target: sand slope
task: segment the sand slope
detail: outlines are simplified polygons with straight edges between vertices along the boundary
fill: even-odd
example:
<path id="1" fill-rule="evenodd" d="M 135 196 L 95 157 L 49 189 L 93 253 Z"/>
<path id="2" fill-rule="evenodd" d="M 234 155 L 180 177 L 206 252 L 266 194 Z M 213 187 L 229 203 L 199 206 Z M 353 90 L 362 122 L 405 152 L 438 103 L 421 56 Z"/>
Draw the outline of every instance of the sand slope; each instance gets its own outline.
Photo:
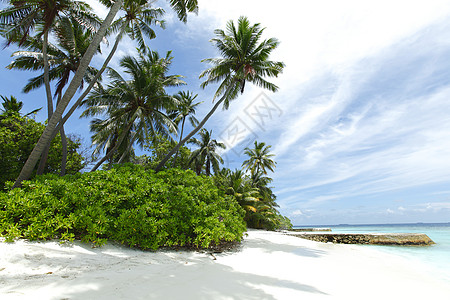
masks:
<path id="1" fill-rule="evenodd" d="M 60 245 L 56 242 L 35 243 L 20 241 L 10 244 L 0 242 L 0 299 L 231 299 L 417 299 L 421 298 L 436 299 L 450 299 L 450 282 L 436 276 L 424 266 L 413 265 L 401 258 L 376 251 L 350 245 L 323 244 L 277 233 L 261 231 L 249 231 L 240 250 L 232 253 L 214 254 L 217 259 L 206 253 L 166 251 L 145 252 L 112 245 L 94 249 L 85 244 Z"/>

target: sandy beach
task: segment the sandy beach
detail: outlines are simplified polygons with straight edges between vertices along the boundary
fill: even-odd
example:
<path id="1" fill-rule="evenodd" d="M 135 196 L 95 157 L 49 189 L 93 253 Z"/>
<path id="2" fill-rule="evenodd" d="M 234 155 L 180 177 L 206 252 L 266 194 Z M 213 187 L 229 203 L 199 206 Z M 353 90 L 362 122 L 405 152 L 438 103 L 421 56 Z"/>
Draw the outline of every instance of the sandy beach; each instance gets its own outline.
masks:
<path id="1" fill-rule="evenodd" d="M 145 252 L 110 244 L 100 248 L 94 248 L 78 242 L 62 245 L 57 242 L 29 242 L 21 240 L 14 243 L 0 243 L 0 299 L 286 299 L 447 299 L 450 294 L 450 282 L 436 275 L 425 265 L 410 264 L 406 259 L 374 250 L 350 245 L 323 244 L 273 232 L 251 230 L 237 251 L 218 254 L 178 251 Z"/>

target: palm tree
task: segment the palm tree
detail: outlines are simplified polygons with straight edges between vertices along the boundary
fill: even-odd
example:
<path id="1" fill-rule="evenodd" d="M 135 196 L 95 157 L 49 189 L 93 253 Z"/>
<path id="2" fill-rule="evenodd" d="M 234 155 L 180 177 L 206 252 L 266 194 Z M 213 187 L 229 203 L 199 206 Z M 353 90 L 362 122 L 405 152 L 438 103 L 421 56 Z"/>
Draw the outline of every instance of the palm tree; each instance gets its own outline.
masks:
<path id="1" fill-rule="evenodd" d="M 83 100 L 89 93 L 97 81 L 106 69 L 117 49 L 120 42 L 126 33 L 132 40 L 137 40 L 141 51 L 146 51 L 147 47 L 144 38 L 154 39 L 156 35 L 154 31 L 150 26 L 157 25 L 164 29 L 164 21 L 157 18 L 164 16 L 164 11 L 160 8 L 151 8 L 154 1 L 140 0 L 125 0 L 121 9 L 124 16 L 115 21 L 107 31 L 107 35 L 117 34 L 115 42 L 103 64 L 99 71 L 92 81 L 82 94 L 72 106 L 63 118 L 63 125 L 67 120 L 79 106 Z M 186 1 L 174 0 L 169 2 L 181 21 L 187 22 L 187 12 L 197 12 L 197 0 L 193 1 Z M 106 7 L 111 7 L 111 1 L 107 0 L 100 0 Z"/>
<path id="2" fill-rule="evenodd" d="M 258 190 L 262 199 L 268 204 L 273 207 L 278 207 L 278 204 L 274 201 L 276 201 L 276 197 L 273 192 L 271 187 L 269 185 L 273 180 L 272 178 L 265 176 L 264 176 L 262 172 L 251 174 L 250 178 L 252 186 Z"/>
<path id="3" fill-rule="evenodd" d="M 80 25 L 87 26 L 93 30 L 100 25 L 100 21 L 96 15 L 92 13 L 89 5 L 81 1 L 63 0 L 36 0 L 26 1 L 10 0 L 11 7 L 4 10 L 0 13 L 0 25 L 2 33 L 7 40 L 7 45 L 16 42 L 21 46 L 27 43 L 31 33 L 37 29 L 36 39 L 41 39 L 42 35 L 44 40 L 40 43 L 42 51 L 42 65 L 44 72 L 41 79 L 46 91 L 47 101 L 48 121 L 53 114 L 53 105 L 50 84 L 48 53 L 48 40 L 50 31 L 54 29 L 56 23 L 67 16 L 73 17 Z M 64 133 L 64 128 L 60 129 L 63 146 L 62 166 L 61 175 L 65 175 L 65 161 L 67 158 L 67 140 Z M 37 174 L 42 174 L 47 160 L 51 139 L 43 151 Z"/>
<path id="4" fill-rule="evenodd" d="M 43 77 L 47 96 L 48 116 L 49 120 L 53 112 L 53 105 L 49 80 L 49 67 L 47 51 L 48 41 L 50 31 L 54 28 L 55 22 L 66 16 L 72 16 L 81 24 L 87 24 L 92 27 L 98 27 L 100 23 L 99 19 L 92 13 L 89 5 L 82 1 L 64 0 L 31 0 L 27 1 L 15 0 L 9 0 L 11 6 L 0 12 L 0 26 L 2 30 L 2 34 L 7 40 L 7 46 L 14 42 L 18 43 L 19 47 L 25 44 L 30 35 L 37 29 L 37 38 L 43 37 L 42 46 L 42 55 L 44 72 Z"/>
<path id="5" fill-rule="evenodd" d="M 211 172 L 211 165 L 215 173 L 219 172 L 219 162 L 223 164 L 223 159 L 215 152 L 219 148 L 224 149 L 227 147 L 222 143 L 218 142 L 214 139 L 211 139 L 212 131 L 208 131 L 203 128 L 200 132 L 201 141 L 195 138 L 191 138 L 190 142 L 198 146 L 200 148 L 192 152 L 189 164 L 195 161 L 196 171 L 197 175 L 199 175 L 204 164 L 205 166 L 207 176 L 210 176 Z"/>
<path id="6" fill-rule="evenodd" d="M 84 99 L 89 93 L 105 70 L 116 52 L 119 44 L 123 37 L 127 35 L 133 40 L 137 40 L 141 51 L 146 51 L 147 47 L 144 37 L 151 39 L 155 39 L 156 35 L 154 31 L 151 27 L 153 25 L 157 25 L 164 28 L 164 21 L 157 19 L 165 13 L 161 8 L 151 8 L 153 2 L 149 2 L 145 0 L 125 0 L 121 9 L 123 16 L 116 20 L 107 30 L 107 35 L 116 34 L 115 42 L 102 66 L 91 82 L 67 113 L 63 118 L 63 122 L 64 124 L 67 120 L 79 106 Z M 112 6 L 111 1 L 100 1 L 108 7 Z"/>
<path id="7" fill-rule="evenodd" d="M 57 20 L 54 30 L 56 39 L 58 46 L 48 43 L 48 54 L 50 69 L 48 73 L 50 80 L 58 80 L 54 96 L 60 101 L 64 87 L 69 80 L 71 73 L 75 73 L 79 65 L 80 60 L 86 51 L 92 39 L 93 33 L 87 30 L 83 27 L 72 17 L 64 17 Z M 29 37 L 23 44 L 31 51 L 17 51 L 13 54 L 16 58 L 7 68 L 11 69 L 30 70 L 38 70 L 44 68 L 43 54 L 39 51 L 42 49 L 42 40 Z M 65 175 L 65 169 L 67 157 L 67 141 L 62 123 L 59 131 L 61 136 L 63 155 L 62 153 L 61 176 Z M 23 91 L 27 93 L 32 90 L 41 87 L 44 83 L 44 73 L 29 80 L 28 84 L 24 87 Z M 91 82 L 97 71 L 94 67 L 88 67 L 80 87 L 82 90 L 84 81 Z M 43 173 L 47 159 L 49 147 L 43 152 L 37 172 L 38 175 Z M 98 48 L 99 53 L 101 48 Z"/>
<path id="8" fill-rule="evenodd" d="M 5 96 L 1 95 L 3 96 L 0 96 L 3 101 L 2 105 L 4 109 L 1 109 L 2 113 L 0 117 L 1 118 L 7 117 L 13 115 L 18 115 L 22 114 L 20 112 L 23 107 L 23 103 L 22 101 L 18 101 L 15 97 L 11 95 L 9 98 Z M 29 113 L 25 114 L 25 116 L 28 116 L 36 113 L 43 108 L 38 108 L 40 109 L 36 109 Z"/>
<path id="9" fill-rule="evenodd" d="M 248 179 L 245 175 L 245 173 L 241 170 L 230 171 L 229 169 L 223 169 L 217 174 L 222 177 L 224 189 L 226 194 L 234 197 L 240 205 L 246 211 L 246 215 L 245 220 L 247 221 L 253 213 L 257 212 L 257 208 L 259 200 L 259 192 L 257 188 L 252 187 Z"/>
<path id="10" fill-rule="evenodd" d="M 60 123 L 58 127 L 61 134 L 64 130 L 63 125 L 90 91 L 100 77 L 115 53 L 119 43 L 126 32 L 132 39 L 137 39 L 141 49 L 145 49 L 144 35 L 150 39 L 156 38 L 155 32 L 150 26 L 154 24 L 158 24 L 162 26 L 163 22 L 155 19 L 163 14 L 163 9 L 151 9 L 151 4 L 146 1 L 130 1 L 128 0 L 124 2 L 122 9 L 125 15 L 114 22 L 108 31 L 108 35 L 119 31 L 114 45 L 102 67 L 91 79 L 89 85 L 75 103 Z M 62 92 L 62 88 L 67 82 L 70 71 L 76 71 L 76 68 L 72 70 L 67 70 L 61 79 L 60 83 L 57 88 L 57 94 Z M 46 162 L 46 158 L 48 154 L 49 146 L 42 156 L 37 174 L 42 174 Z M 85 50 L 80 56 L 74 56 L 78 61 L 84 54 Z M 78 64 L 71 64 L 75 67 L 78 67 Z M 35 79 L 41 81 L 43 77 Z M 61 174 L 64 174 L 64 170 L 61 170 Z M 65 141 L 62 134 L 62 141 Z M 60 37 L 57 31 L 57 37 Z M 67 46 L 73 46 L 71 43 Z M 62 166 L 66 165 L 63 162 Z M 55 131 L 54 136 L 57 135 Z M 65 157 L 63 154 L 63 161 Z M 82 84 L 79 86 L 82 88 Z M 40 85 L 35 86 L 39 87 Z"/>
<path id="11" fill-rule="evenodd" d="M 182 140 L 186 118 L 188 118 L 192 126 L 194 127 L 198 124 L 198 120 L 193 116 L 196 112 L 195 109 L 201 102 L 194 103 L 194 101 L 199 94 L 194 95 L 190 92 L 181 91 L 174 96 L 178 101 L 176 109 L 170 112 L 169 111 L 170 116 L 174 121 L 177 126 L 177 128 L 181 122 L 181 128 L 179 140 L 180 141 Z M 177 155 L 178 155 L 178 151 L 177 151 L 174 158 L 173 163 L 173 167 L 175 167 Z"/>
<path id="12" fill-rule="evenodd" d="M 274 154 L 269 153 L 271 146 L 265 146 L 265 142 L 258 143 L 256 140 L 254 143 L 254 149 L 246 148 L 244 154 L 248 155 L 250 159 L 245 160 L 242 165 L 245 170 L 250 170 L 252 177 L 260 173 L 267 174 L 267 169 L 273 172 L 276 164 L 276 162 L 270 158 L 274 156 Z"/>
<path id="13" fill-rule="evenodd" d="M 106 113 L 106 120 L 94 120 L 92 129 L 96 132 L 93 138 L 94 143 L 107 146 L 105 150 L 106 154 L 94 167 L 92 171 L 96 170 L 104 161 L 111 158 L 127 137 L 133 137 L 128 143 L 132 145 L 135 141 L 142 147 L 149 137 L 158 134 L 166 136 L 176 131 L 176 126 L 165 112 L 175 107 L 176 99 L 166 93 L 165 88 L 185 84 L 180 75 L 166 75 L 173 58 L 170 51 L 162 58 L 154 51 L 149 51 L 145 54 L 139 51 L 139 57 L 126 56 L 120 60 L 120 65 L 131 78 L 131 80 L 126 80 L 116 71 L 110 68 L 108 72 L 111 82 L 105 89 L 99 85 L 83 103 L 87 108 L 81 116 L 93 116 Z"/>
<path id="14" fill-rule="evenodd" d="M 92 134 L 92 143 L 96 146 L 92 154 L 93 159 L 103 151 L 107 155 L 114 147 L 117 143 L 123 126 L 113 120 L 105 119 L 107 120 L 95 119 L 91 121 L 90 127 Z M 131 130 L 126 133 L 121 144 L 117 148 L 116 152 L 108 158 L 109 166 L 114 162 L 120 163 L 124 161 L 128 161 L 134 154 L 132 144 L 136 138 L 135 137 L 135 132 Z M 142 138 L 138 139 L 142 141 Z"/>
<path id="15" fill-rule="evenodd" d="M 97 49 L 104 38 L 108 28 L 110 27 L 116 15 L 124 3 L 124 0 L 116 0 L 110 9 L 107 15 L 98 30 L 85 54 L 80 61 L 79 67 L 66 90 L 60 102 L 57 106 L 52 117 L 48 120 L 48 124 L 22 169 L 12 188 L 19 187 L 24 179 L 28 179 L 31 175 L 35 166 L 47 144 L 51 141 L 56 127 L 60 120 L 66 108 L 76 92 L 89 65 Z M 197 5 L 197 0 L 170 0 L 169 3 L 176 11 L 179 18 L 185 23 L 187 12 L 196 12 L 198 8 Z M 4 23 L 1 15 L 0 20 L 1 31 L 5 32 L 4 28 L 9 24 L 8 19 Z M 26 3 L 26 1 L 22 1 L 16 0 L 17 4 Z"/>
<path id="16" fill-rule="evenodd" d="M 73 17 L 63 17 L 57 21 L 54 27 L 56 45 L 48 43 L 49 77 L 50 80 L 58 80 L 54 96 L 62 95 L 62 91 L 70 79 L 70 75 L 75 73 L 79 65 L 81 58 L 85 53 L 91 42 L 94 33 L 85 29 L 83 26 L 79 25 Z M 30 37 L 21 45 L 26 47 L 27 51 L 20 50 L 13 53 L 14 61 L 7 66 L 8 69 L 30 70 L 35 71 L 44 69 L 43 53 L 41 51 L 43 42 L 39 39 Z M 24 87 L 23 92 L 27 93 L 44 85 L 44 73 L 29 80 L 28 84 Z M 89 66 L 83 78 L 79 88 L 83 89 L 84 82 L 91 82 L 93 78 L 98 72 L 95 68 Z M 96 50 L 100 54 L 100 47 Z"/>
<path id="17" fill-rule="evenodd" d="M 260 24 L 250 25 L 249 20 L 245 17 L 239 17 L 237 26 L 231 21 L 228 22 L 226 32 L 219 29 L 215 31 L 217 38 L 212 39 L 212 41 L 218 49 L 222 56 L 221 58 L 207 59 L 203 61 L 214 65 L 199 76 L 207 79 L 200 85 L 204 88 L 212 83 L 220 83 L 214 98 L 221 96 L 209 113 L 204 118 L 193 131 L 174 147 L 160 163 L 155 170 L 158 172 L 171 156 L 187 141 L 199 131 L 222 103 L 224 104 L 223 108 L 228 109 L 230 101 L 238 97 L 239 92 L 243 93 L 245 85 L 247 81 L 274 92 L 279 89 L 276 85 L 265 80 L 264 77 L 277 77 L 282 71 L 285 65 L 281 62 L 269 61 L 269 55 L 279 44 L 278 40 L 274 38 L 260 41 L 264 29 L 261 29 Z"/>

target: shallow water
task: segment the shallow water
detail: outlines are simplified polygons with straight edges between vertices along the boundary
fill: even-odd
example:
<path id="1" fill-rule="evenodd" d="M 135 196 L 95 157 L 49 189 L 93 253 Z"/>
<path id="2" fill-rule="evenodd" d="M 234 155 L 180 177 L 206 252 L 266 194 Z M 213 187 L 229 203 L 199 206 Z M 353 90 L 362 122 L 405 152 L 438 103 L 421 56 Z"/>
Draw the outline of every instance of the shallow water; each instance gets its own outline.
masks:
<path id="1" fill-rule="evenodd" d="M 311 226 L 314 227 L 327 227 L 332 229 L 332 232 L 341 233 L 426 233 L 436 244 L 429 246 L 379 246 L 369 245 L 371 246 L 362 245 L 359 247 L 367 247 L 402 256 L 413 261 L 419 261 L 433 268 L 438 272 L 440 277 L 450 280 L 450 223 L 419 223 L 415 224 L 391 224 L 357 225 Z M 297 226 L 302 228 L 306 226 Z"/>

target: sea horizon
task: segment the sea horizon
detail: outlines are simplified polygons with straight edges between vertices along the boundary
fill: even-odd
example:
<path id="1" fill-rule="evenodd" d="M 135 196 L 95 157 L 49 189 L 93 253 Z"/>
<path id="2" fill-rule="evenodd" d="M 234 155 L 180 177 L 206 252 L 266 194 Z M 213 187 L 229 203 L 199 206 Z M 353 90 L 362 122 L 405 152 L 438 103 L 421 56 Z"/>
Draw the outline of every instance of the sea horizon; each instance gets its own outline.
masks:
<path id="1" fill-rule="evenodd" d="M 446 225 L 450 226 L 450 222 L 408 222 L 404 223 L 369 223 L 365 224 L 361 223 L 349 224 L 345 223 L 337 224 L 330 224 L 310 225 L 312 224 L 304 225 L 293 225 L 294 229 L 296 227 L 304 227 L 308 228 L 315 227 L 331 227 L 352 226 L 394 226 L 398 225 L 400 226 L 405 225 L 403 226 L 414 225 Z"/>

